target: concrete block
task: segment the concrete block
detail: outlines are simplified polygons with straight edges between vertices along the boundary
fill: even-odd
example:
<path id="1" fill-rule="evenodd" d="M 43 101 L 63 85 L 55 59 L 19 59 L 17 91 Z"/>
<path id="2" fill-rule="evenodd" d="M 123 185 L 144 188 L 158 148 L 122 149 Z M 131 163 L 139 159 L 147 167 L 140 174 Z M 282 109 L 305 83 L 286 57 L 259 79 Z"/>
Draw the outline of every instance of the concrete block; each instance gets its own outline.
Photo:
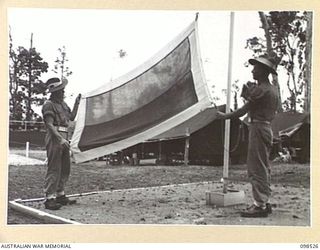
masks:
<path id="1" fill-rule="evenodd" d="M 234 205 L 243 204 L 245 203 L 245 194 L 243 190 L 240 191 L 236 190 L 228 190 L 227 193 L 219 192 L 213 192 L 207 191 L 206 194 L 206 204 L 209 205 L 214 205 L 220 207 L 230 206 Z"/>

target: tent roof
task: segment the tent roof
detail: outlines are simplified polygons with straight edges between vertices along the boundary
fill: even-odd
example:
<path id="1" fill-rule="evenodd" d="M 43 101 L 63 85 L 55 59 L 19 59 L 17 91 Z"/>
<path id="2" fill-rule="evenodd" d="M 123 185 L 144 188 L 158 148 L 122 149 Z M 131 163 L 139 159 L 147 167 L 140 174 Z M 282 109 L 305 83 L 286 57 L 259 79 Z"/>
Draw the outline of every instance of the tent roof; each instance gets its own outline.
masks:
<path id="1" fill-rule="evenodd" d="M 274 118 L 272 122 L 272 129 L 274 137 L 277 138 L 281 135 L 285 134 L 289 136 L 299 129 L 301 125 L 306 123 L 310 123 L 310 114 L 308 113 L 293 112 L 289 111 L 291 112 L 285 112 L 277 113 Z M 248 120 L 248 116 L 244 119 L 244 123 L 248 125 L 249 124 Z"/>
<path id="2" fill-rule="evenodd" d="M 272 129 L 275 137 L 276 137 L 284 131 L 290 131 L 292 127 L 293 128 L 297 128 L 297 125 L 299 128 L 302 124 L 306 123 L 310 123 L 310 114 L 308 113 L 288 112 L 282 112 L 277 114 L 272 122 Z"/>
<path id="3" fill-rule="evenodd" d="M 153 140 L 168 139 L 173 139 L 181 137 L 185 137 L 187 133 L 191 134 L 206 126 L 216 119 L 216 109 L 214 108 L 209 108 L 202 111 L 189 119 L 165 132 L 157 136 L 152 138 L 151 141 Z"/>

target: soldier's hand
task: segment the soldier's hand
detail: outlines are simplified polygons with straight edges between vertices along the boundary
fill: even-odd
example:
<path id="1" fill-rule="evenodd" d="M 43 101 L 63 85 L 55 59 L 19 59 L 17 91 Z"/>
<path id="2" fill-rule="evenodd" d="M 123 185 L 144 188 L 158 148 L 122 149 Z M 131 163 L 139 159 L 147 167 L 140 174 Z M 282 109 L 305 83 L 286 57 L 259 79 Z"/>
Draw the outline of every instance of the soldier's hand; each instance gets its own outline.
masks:
<path id="1" fill-rule="evenodd" d="M 224 120 L 226 118 L 226 114 L 222 112 L 218 111 L 216 113 L 216 119 L 220 120 Z"/>
<path id="2" fill-rule="evenodd" d="M 250 88 L 256 85 L 256 83 L 254 82 L 249 81 L 245 84 Z"/>
<path id="3" fill-rule="evenodd" d="M 61 145 L 64 147 L 69 149 L 70 148 L 70 144 L 69 143 L 66 139 L 62 138 L 60 142 L 60 146 Z"/>
<path id="4" fill-rule="evenodd" d="M 80 102 L 81 98 L 81 94 L 78 94 L 77 98 L 76 96 L 76 101 L 75 101 L 78 105 Z"/>

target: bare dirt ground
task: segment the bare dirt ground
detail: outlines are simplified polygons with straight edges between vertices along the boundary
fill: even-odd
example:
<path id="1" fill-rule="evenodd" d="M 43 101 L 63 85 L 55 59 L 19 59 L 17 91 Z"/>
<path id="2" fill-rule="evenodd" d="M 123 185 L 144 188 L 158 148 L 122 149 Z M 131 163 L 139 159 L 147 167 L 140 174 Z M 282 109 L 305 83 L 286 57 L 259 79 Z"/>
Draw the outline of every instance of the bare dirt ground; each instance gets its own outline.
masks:
<path id="1" fill-rule="evenodd" d="M 158 166 L 154 165 L 128 166 L 106 166 L 104 161 L 94 161 L 81 164 L 72 164 L 72 172 L 66 192 L 70 194 L 77 194 L 95 191 L 108 191 L 94 195 L 78 197 L 76 205 L 63 207 L 61 210 L 53 212 L 57 215 L 83 223 L 94 224 L 190 224 L 213 225 L 273 225 L 310 226 L 310 168 L 308 164 L 273 164 L 272 181 L 273 196 L 271 200 L 273 207 L 273 214 L 267 218 L 251 219 L 240 218 L 239 213 L 247 205 L 241 205 L 234 207 L 219 208 L 206 205 L 205 196 L 205 191 L 222 191 L 222 185 L 219 181 L 222 175 L 222 167 L 206 166 Z M 42 165 L 21 165 L 17 164 L 9 165 L 8 200 L 38 198 L 43 196 L 42 189 L 46 167 Z M 229 170 L 230 187 L 239 190 L 244 190 L 246 194 L 246 202 L 250 205 L 251 199 L 250 186 L 247 182 L 245 165 L 233 165 Z M 43 224 L 44 222 L 27 216 L 8 208 L 7 224 Z M 29 156 L 44 160 L 43 152 L 35 152 Z M 43 203 L 31 205 L 43 211 Z M 142 187 L 149 187 L 145 189 L 129 190 Z M 174 184 L 190 183 L 188 185 L 174 185 Z M 165 187 L 158 186 L 170 185 Z"/>

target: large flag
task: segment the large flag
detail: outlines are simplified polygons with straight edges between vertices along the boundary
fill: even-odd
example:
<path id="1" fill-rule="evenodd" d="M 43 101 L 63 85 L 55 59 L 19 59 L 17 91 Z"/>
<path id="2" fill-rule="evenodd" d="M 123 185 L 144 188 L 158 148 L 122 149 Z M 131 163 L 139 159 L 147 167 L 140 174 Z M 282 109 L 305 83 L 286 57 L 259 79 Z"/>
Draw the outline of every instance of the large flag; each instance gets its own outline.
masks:
<path id="1" fill-rule="evenodd" d="M 152 139 L 168 139 L 167 136 L 174 137 L 179 137 L 184 129 L 174 130 L 179 126 L 212 105 L 212 101 L 209 94 L 203 71 L 200 55 L 196 20 L 172 41 L 149 60 L 132 71 L 83 96 L 80 103 L 77 120 L 71 143 L 71 149 L 77 163 L 106 155 Z M 180 131 L 175 134 L 171 131 Z"/>

